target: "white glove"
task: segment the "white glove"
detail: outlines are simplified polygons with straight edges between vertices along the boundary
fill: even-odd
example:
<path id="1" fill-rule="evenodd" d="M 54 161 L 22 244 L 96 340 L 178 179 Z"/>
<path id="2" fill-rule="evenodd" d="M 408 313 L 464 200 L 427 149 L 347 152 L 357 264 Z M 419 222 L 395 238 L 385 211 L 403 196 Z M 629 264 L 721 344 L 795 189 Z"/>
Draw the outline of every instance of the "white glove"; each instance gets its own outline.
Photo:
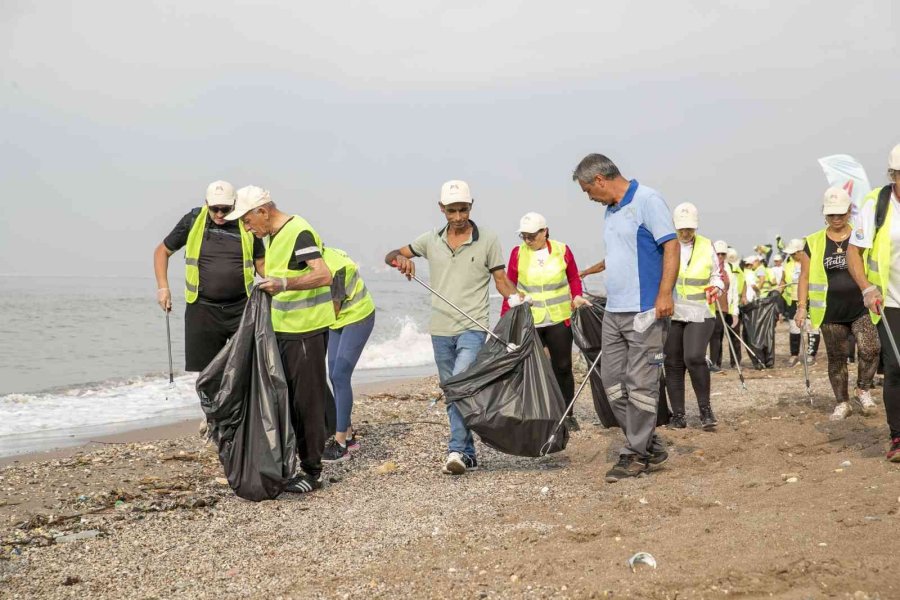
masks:
<path id="1" fill-rule="evenodd" d="M 529 304 L 533 303 L 533 300 L 531 296 L 526 294 L 522 300 L 522 303 L 529 303 Z"/>
<path id="2" fill-rule="evenodd" d="M 518 294 L 512 294 L 507 299 L 509 308 L 513 308 L 522 304 L 522 300 Z"/>

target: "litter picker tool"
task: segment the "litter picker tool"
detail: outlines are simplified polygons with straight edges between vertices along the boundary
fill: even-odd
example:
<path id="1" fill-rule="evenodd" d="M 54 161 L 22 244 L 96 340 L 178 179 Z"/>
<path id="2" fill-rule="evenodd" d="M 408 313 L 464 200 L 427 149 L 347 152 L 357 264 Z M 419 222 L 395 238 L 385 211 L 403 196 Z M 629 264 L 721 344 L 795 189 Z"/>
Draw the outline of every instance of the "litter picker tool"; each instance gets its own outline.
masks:
<path id="1" fill-rule="evenodd" d="M 565 419 L 568 415 L 574 404 L 588 382 L 591 374 L 594 370 L 602 355 L 602 349 L 593 362 L 590 368 L 587 372 L 579 388 L 574 396 L 567 406 L 562 417 L 555 428 L 553 433 L 543 447 L 541 448 L 540 455 L 545 456 L 556 440 L 557 434 Z"/>
<path id="2" fill-rule="evenodd" d="M 813 403 L 813 396 L 811 391 L 808 362 L 809 344 L 809 333 L 804 326 L 804 332 L 806 335 L 806 343 L 801 350 L 803 368 L 806 388 L 806 392 L 809 398 L 811 406 Z"/>
<path id="3" fill-rule="evenodd" d="M 892 332 L 889 322 L 888 322 L 884 308 L 881 304 L 878 304 L 878 308 L 885 325 L 885 332 L 892 348 L 895 358 L 900 365 L 900 351 L 894 338 Z"/>
<path id="4" fill-rule="evenodd" d="M 730 332 L 747 351 L 751 356 L 759 362 L 762 362 L 745 341 L 736 333 L 734 329 L 726 324 L 726 330 Z"/>
<path id="5" fill-rule="evenodd" d="M 168 390 L 174 390 L 174 376 L 173 367 L 172 350 L 171 335 L 169 315 L 170 311 L 166 309 L 165 313 L 167 340 L 169 371 L 169 381 Z M 166 395 L 166 400 L 168 400 L 168 391 Z"/>
<path id="6" fill-rule="evenodd" d="M 720 311 L 716 311 L 719 315 L 722 322 L 726 329 L 726 338 L 731 356 L 734 361 L 739 377 L 742 388 L 745 392 L 747 389 L 741 366 L 733 346 L 731 339 L 731 335 L 728 331 L 727 323 L 724 318 L 724 314 Z"/>
<path id="7" fill-rule="evenodd" d="M 483 325 L 442 295 L 430 287 L 430 286 L 414 275 L 410 275 L 411 279 L 417 282 L 428 290 L 433 294 L 448 304 L 473 323 L 483 330 L 490 336 L 507 348 L 507 352 L 512 352 L 519 347 L 515 344 L 503 340 L 492 331 Z"/>

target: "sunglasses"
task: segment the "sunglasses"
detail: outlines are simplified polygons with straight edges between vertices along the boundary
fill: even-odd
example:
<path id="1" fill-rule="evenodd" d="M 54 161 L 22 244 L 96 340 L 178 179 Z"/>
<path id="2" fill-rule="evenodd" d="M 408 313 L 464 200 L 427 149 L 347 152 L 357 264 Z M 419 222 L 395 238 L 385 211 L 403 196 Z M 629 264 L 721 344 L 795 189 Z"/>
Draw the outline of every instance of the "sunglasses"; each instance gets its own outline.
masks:
<path id="1" fill-rule="evenodd" d="M 831 214 L 825 215 L 826 218 L 833 219 L 847 217 L 850 215 L 846 214 Z"/>
<path id="2" fill-rule="evenodd" d="M 539 234 L 544 230 L 542 229 L 537 232 L 531 233 L 520 233 L 519 237 L 523 240 L 526 241 L 532 241 L 536 239 Z"/>
<path id="3" fill-rule="evenodd" d="M 208 209 L 210 213 L 227 215 L 235 208 L 231 205 L 217 205 L 215 206 L 209 206 Z"/>

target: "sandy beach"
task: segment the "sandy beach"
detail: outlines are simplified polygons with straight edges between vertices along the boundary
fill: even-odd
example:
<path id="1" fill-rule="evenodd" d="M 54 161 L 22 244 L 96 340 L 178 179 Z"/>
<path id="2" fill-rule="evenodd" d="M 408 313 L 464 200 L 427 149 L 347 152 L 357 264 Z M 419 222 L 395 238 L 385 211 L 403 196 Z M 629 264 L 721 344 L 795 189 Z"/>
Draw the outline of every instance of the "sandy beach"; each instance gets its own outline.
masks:
<path id="1" fill-rule="evenodd" d="M 17 598 L 406 598 L 822 598 L 900 598 L 900 580 L 890 551 L 900 524 L 900 466 L 884 461 L 886 430 L 883 411 L 834 423 L 827 420 L 833 405 L 823 352 L 813 371 L 814 404 L 806 398 L 801 368 L 784 368 L 785 348 L 779 347 L 778 369 L 746 373 L 748 391 L 742 392 L 735 372 L 713 376 L 713 401 L 720 424 L 715 434 L 697 428 L 696 404 L 688 393 L 689 429 L 662 431 L 672 454 L 666 468 L 649 476 L 610 485 L 602 480 L 621 443 L 621 433 L 596 426 L 588 389 L 575 407 L 583 429 L 572 435 L 567 451 L 542 459 L 514 458 L 479 446 L 481 470 L 456 479 L 439 474 L 448 429 L 442 405 L 428 408 L 438 391 L 435 377 L 360 388 L 354 415 L 363 447 L 353 460 L 326 468 L 327 487 L 315 494 L 255 504 L 237 499 L 223 482 L 215 451 L 198 436 L 196 421 L 100 439 L 92 445 L 41 455 L 15 457 L 0 469 L 0 597 Z M 630 571 L 627 560 L 640 550 L 653 554 L 658 568 Z"/>

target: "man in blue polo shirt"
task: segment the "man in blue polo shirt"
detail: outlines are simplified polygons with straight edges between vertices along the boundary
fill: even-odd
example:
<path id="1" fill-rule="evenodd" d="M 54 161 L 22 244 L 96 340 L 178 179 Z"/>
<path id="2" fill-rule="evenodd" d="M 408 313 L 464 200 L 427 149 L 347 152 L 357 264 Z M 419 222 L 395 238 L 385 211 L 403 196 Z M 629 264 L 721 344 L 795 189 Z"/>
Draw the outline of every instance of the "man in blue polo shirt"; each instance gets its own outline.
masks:
<path id="1" fill-rule="evenodd" d="M 664 322 L 674 311 L 673 290 L 679 268 L 679 248 L 670 211 L 661 195 L 653 189 L 625 179 L 611 160 L 600 154 L 590 154 L 581 161 L 572 175 L 590 199 L 606 206 L 604 236 L 607 252 L 605 262 L 607 302 L 603 326 L 601 376 L 613 411 L 626 437 L 618 462 L 606 474 L 606 482 L 613 482 L 659 468 L 668 458 L 664 443 L 655 433 L 659 395 L 659 370 L 663 362 Z M 633 321 L 637 313 L 655 310 L 656 321 L 642 333 L 635 330 Z"/>

